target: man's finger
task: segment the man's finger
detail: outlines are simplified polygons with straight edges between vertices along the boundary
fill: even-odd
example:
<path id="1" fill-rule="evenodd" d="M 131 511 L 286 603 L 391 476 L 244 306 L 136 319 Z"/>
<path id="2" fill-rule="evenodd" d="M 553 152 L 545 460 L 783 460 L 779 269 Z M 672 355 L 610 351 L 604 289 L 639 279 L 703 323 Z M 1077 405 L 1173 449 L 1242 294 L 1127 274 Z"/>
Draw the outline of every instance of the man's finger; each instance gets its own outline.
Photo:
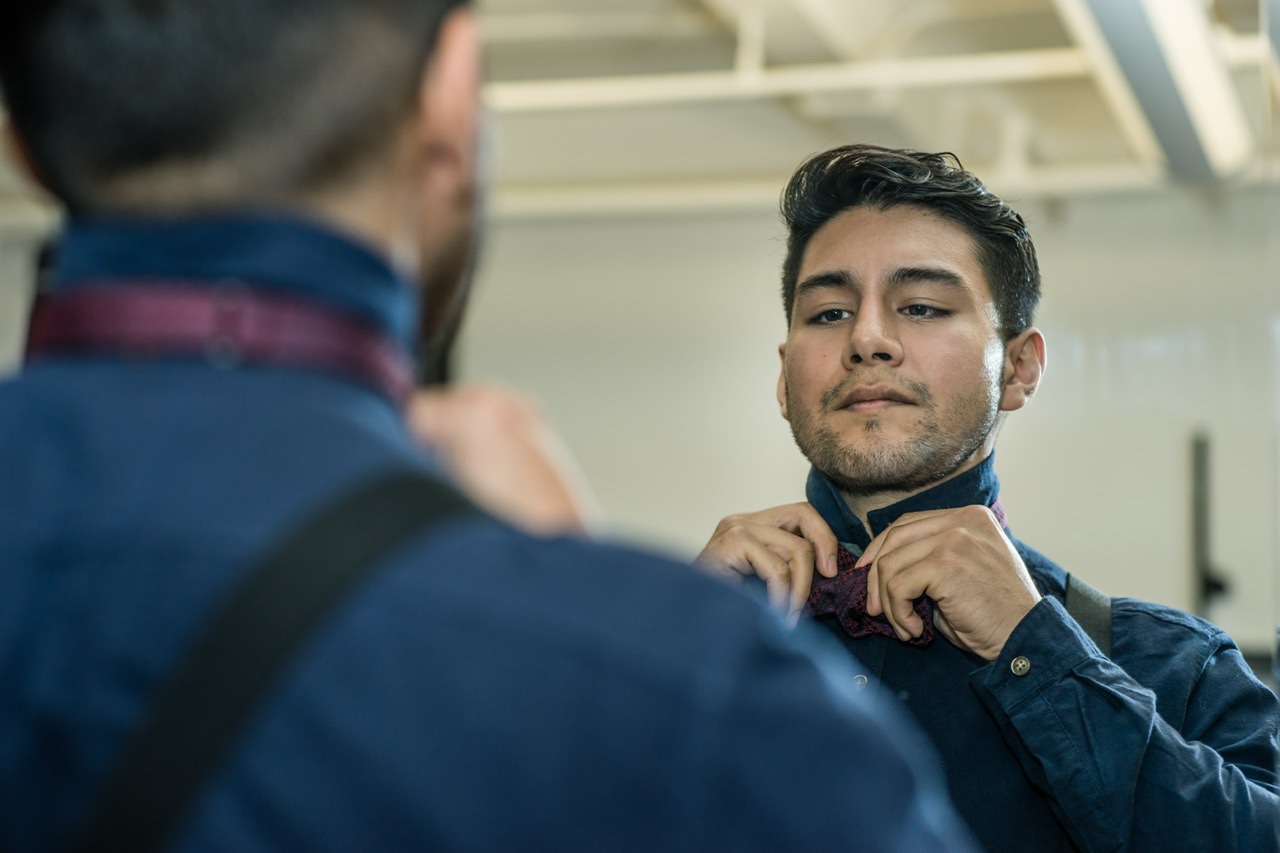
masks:
<path id="1" fill-rule="evenodd" d="M 798 521 L 797 531 L 812 545 L 814 568 L 826 577 L 835 577 L 838 570 L 838 558 L 839 542 L 827 523 L 809 503 L 794 505 Z M 806 582 L 804 595 L 807 599 L 809 584 Z"/>
<path id="2" fill-rule="evenodd" d="M 695 564 L 712 570 L 719 574 L 729 571 L 742 576 L 757 576 L 765 582 L 767 595 L 771 604 L 784 613 L 790 611 L 792 576 L 797 573 L 795 566 L 803 567 L 801 574 L 812 575 L 812 551 L 806 542 L 798 537 L 777 528 L 735 523 L 721 530 L 695 559 Z"/>
<path id="3" fill-rule="evenodd" d="M 789 607 L 787 613 L 789 619 L 793 624 L 798 621 L 799 616 L 808 600 L 812 586 L 813 570 L 797 571 L 793 569 L 790 579 L 790 594 Z"/>
<path id="4" fill-rule="evenodd" d="M 916 599 L 926 594 L 937 578 L 937 561 L 934 555 L 936 540 L 921 539 L 882 549 L 876 560 L 879 602 L 884 615 L 903 640 L 923 634 L 924 622 L 914 609 Z"/>

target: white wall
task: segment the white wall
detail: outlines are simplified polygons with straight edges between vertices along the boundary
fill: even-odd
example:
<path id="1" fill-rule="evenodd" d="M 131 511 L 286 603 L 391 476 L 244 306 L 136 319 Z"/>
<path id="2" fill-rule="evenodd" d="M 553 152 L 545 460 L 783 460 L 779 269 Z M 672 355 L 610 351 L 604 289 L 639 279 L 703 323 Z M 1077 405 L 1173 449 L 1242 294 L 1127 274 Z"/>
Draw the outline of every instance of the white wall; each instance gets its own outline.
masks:
<path id="1" fill-rule="evenodd" d="M 1276 191 L 1247 190 L 1217 201 L 1185 193 L 1026 203 L 1023 207 L 1040 250 L 1046 290 L 1039 321 L 1049 340 L 1049 371 L 1033 406 L 1009 418 L 996 458 L 1014 531 L 1027 541 L 1104 590 L 1192 608 L 1190 438 L 1195 429 L 1206 429 L 1212 440 L 1213 559 L 1233 581 L 1234 593 L 1208 614 L 1250 648 L 1267 649 L 1277 621 L 1276 356 L 1280 343 L 1279 269 L 1267 257 L 1269 227 L 1280 228 Z M 746 214 L 508 221 L 493 228 L 461 354 L 464 374 L 510 382 L 532 392 L 571 442 L 618 534 L 692 557 L 723 514 L 801 499 L 806 467 L 775 407 L 776 346 L 786 334 L 776 287 L 783 235 L 772 211 Z"/>
<path id="2" fill-rule="evenodd" d="M 15 369 L 21 358 L 22 348 L 25 342 L 25 328 L 33 289 L 31 285 L 34 276 L 35 258 L 33 251 L 36 235 L 27 230 L 20 233 L 0 234 L 0 377 Z"/>

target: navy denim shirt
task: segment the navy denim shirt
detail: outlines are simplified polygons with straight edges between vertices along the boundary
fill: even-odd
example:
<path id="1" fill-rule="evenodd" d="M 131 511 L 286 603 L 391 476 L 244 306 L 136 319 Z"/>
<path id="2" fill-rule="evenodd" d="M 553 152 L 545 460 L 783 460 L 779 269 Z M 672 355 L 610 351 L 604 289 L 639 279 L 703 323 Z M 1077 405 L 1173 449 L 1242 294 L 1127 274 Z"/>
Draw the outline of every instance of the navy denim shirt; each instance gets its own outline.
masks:
<path id="1" fill-rule="evenodd" d="M 1014 631 L 1000 657 L 991 663 L 961 650 L 940 637 L 924 649 L 881 636 L 851 639 L 832 617 L 820 620 L 879 681 L 878 689 L 900 700 L 929 734 L 943 758 L 954 802 L 986 848 L 992 851 L 1055 851 L 1067 844 L 1088 851 L 1272 851 L 1280 848 L 1280 781 L 1277 776 L 1280 700 L 1255 677 L 1230 637 L 1209 622 L 1171 608 L 1126 598 L 1112 599 L 1113 649 L 1108 660 L 1064 610 L 1066 572 L 1018 540 L 1012 540 L 1044 598 Z M 994 502 L 1000 493 L 992 456 L 983 463 L 940 485 L 868 515 L 877 534 L 905 513 Z M 835 485 L 815 470 L 809 476 L 806 496 L 841 540 L 866 548 L 871 536 L 849 509 Z M 1032 665 L 1023 675 L 1015 674 L 1010 662 L 1024 656 Z"/>
<path id="2" fill-rule="evenodd" d="M 895 711 L 848 689 L 844 656 L 821 663 L 759 602 L 679 564 L 643 552 L 569 538 L 534 538 L 491 519 L 473 518 L 409 541 L 341 605 L 265 699 L 174 839 L 181 850 L 817 849 L 971 850 L 931 770 L 936 767 L 923 740 Z M 197 357 L 136 359 L 101 354 L 41 357 L 0 385 L 0 850 L 56 850 L 66 841 L 102 776 L 197 630 L 251 561 L 313 509 L 382 472 L 409 468 L 438 473 L 389 400 L 373 388 L 328 373 Z M 62 245 L 57 287 L 101 285 L 104 279 L 173 278 L 283 290 L 363 314 L 409 347 L 414 307 L 410 289 L 376 253 L 314 224 L 260 215 L 185 222 L 76 222 Z"/>

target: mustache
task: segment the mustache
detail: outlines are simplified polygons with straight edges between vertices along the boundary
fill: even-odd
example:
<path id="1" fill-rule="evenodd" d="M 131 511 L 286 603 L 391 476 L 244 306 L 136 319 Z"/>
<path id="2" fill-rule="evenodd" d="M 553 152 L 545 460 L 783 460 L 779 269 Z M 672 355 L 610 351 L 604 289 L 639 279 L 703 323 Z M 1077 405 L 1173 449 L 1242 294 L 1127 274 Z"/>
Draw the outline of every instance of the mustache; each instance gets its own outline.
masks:
<path id="1" fill-rule="evenodd" d="M 910 396 L 919 401 L 919 405 L 926 407 L 932 406 L 933 396 L 927 385 L 912 380 L 904 379 L 892 382 L 862 376 L 850 375 L 838 384 L 824 392 L 820 399 L 821 404 L 824 409 L 829 409 L 837 405 L 847 397 L 853 387 L 860 385 L 884 385 L 895 386 L 909 390 Z"/>

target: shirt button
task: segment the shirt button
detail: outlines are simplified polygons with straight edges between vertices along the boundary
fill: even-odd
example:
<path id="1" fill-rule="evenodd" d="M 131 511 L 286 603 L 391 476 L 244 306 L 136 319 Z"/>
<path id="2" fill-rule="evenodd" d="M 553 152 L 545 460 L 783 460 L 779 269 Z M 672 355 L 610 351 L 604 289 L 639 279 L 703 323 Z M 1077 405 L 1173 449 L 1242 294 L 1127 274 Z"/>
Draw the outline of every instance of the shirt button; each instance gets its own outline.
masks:
<path id="1" fill-rule="evenodd" d="M 868 684 L 868 678 L 862 674 L 856 674 L 853 679 L 853 685 L 855 690 L 862 690 L 866 688 Z"/>
<path id="2" fill-rule="evenodd" d="M 1011 663 L 1011 670 L 1015 676 L 1021 677 L 1026 675 L 1031 670 L 1031 663 L 1027 657 L 1023 656 L 1016 656 Z"/>

